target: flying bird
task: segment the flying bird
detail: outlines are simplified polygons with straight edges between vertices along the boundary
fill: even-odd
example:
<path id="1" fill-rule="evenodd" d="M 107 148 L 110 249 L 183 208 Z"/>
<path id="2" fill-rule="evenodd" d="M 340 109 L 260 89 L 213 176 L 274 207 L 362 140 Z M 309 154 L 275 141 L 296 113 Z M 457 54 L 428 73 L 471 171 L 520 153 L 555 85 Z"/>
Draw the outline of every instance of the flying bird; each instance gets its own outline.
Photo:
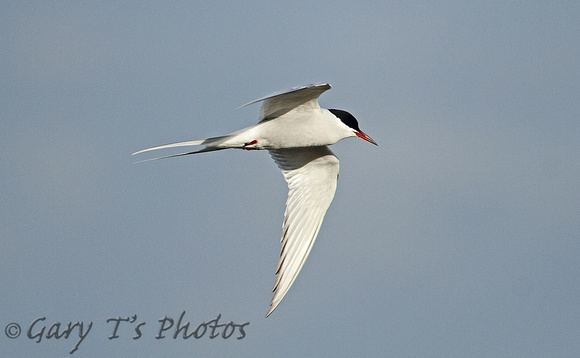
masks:
<path id="1" fill-rule="evenodd" d="M 203 145 L 203 149 L 146 160 L 153 160 L 233 148 L 248 150 L 268 150 L 271 156 L 281 170 L 289 188 L 289 192 L 284 216 L 280 256 L 276 271 L 277 276 L 273 289 L 273 297 L 266 318 L 275 310 L 294 282 L 308 257 L 319 231 L 326 212 L 335 194 L 339 169 L 339 160 L 328 147 L 342 139 L 355 136 L 376 145 L 378 144 L 361 130 L 355 117 L 346 111 L 335 109 L 324 109 L 319 106 L 318 99 L 321 94 L 332 87 L 326 83 L 317 83 L 274 93 L 244 104 L 239 108 L 262 101 L 258 124 L 224 136 L 167 144 L 146 149 L 133 153 L 133 155 L 153 150 L 185 146 Z"/>

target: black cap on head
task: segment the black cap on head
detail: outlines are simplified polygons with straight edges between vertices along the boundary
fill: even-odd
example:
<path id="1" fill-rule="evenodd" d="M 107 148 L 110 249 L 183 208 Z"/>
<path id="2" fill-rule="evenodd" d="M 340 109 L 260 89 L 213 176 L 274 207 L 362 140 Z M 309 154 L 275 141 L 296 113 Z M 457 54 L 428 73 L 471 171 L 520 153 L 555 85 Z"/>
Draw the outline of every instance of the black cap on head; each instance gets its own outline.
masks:
<path id="1" fill-rule="evenodd" d="M 361 131 L 358 125 L 358 121 L 356 119 L 353 115 L 346 111 L 335 109 L 330 109 L 328 110 L 341 120 L 344 124 L 353 129 L 359 132 Z"/>

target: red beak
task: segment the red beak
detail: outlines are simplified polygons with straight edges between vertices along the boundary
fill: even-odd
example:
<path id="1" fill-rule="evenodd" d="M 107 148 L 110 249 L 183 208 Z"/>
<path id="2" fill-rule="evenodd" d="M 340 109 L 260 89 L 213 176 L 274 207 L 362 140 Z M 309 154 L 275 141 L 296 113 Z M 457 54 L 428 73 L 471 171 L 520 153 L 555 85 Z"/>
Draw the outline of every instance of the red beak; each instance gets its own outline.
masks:
<path id="1" fill-rule="evenodd" d="M 378 145 L 373 139 L 363 132 L 361 131 L 355 131 L 354 133 L 359 137 L 373 144 L 378 146 Z"/>

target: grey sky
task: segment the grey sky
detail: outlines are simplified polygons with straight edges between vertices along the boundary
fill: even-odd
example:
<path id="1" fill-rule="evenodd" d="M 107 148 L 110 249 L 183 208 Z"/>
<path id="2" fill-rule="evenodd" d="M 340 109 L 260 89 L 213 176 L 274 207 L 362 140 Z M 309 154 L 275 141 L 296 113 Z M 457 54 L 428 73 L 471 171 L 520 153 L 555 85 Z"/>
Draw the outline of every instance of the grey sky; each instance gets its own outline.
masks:
<path id="1" fill-rule="evenodd" d="M 23 331 L 18 338 L 0 337 L 3 354 L 12 357 L 66 357 L 77 339 L 43 339 L 39 344 L 25 335 L 32 320 L 45 315 L 46 322 L 93 321 L 93 327 L 73 357 L 211 356 L 347 356 L 434 357 L 572 357 L 580 354 L 580 183 L 580 5 L 576 2 L 304 2 L 110 2 L 88 3 L 14 1 L 4 4 L 0 19 L 0 179 L 0 282 L 2 303 L 0 327 L 19 322 Z M 334 85 L 319 99 L 322 107 L 349 110 L 380 147 L 349 138 L 332 147 L 342 164 L 337 193 L 309 258 L 292 289 L 270 318 L 264 319 L 271 297 L 287 189 L 283 177 L 266 152 L 225 151 L 135 165 L 131 152 L 158 144 L 225 134 L 256 123 L 259 104 L 236 110 L 239 105 L 274 91 L 321 81 Z M 177 320 L 184 309 L 192 327 L 222 315 L 221 322 L 249 323 L 244 339 L 172 339 L 155 339 L 163 316 Z M 119 339 L 108 340 L 114 326 L 105 319 L 137 315 L 144 335 L 136 341 L 132 324 L 119 327 Z"/>

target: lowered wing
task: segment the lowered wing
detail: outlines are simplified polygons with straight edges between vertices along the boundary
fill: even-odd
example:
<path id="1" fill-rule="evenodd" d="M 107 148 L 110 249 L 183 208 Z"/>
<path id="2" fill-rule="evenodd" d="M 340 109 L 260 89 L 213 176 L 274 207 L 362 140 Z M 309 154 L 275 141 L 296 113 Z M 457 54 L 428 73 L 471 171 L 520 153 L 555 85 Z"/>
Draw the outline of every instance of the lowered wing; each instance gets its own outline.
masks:
<path id="1" fill-rule="evenodd" d="M 273 290 L 274 294 L 266 318 L 273 312 L 290 288 L 298 275 L 308 256 L 317 236 L 326 212 L 332 201 L 335 193 L 339 169 L 339 160 L 327 146 L 269 150 L 270 154 L 281 170 L 288 184 L 289 190 L 283 226 L 283 234 L 281 240 L 282 247 L 278 266 L 276 271 L 277 277 Z"/>

